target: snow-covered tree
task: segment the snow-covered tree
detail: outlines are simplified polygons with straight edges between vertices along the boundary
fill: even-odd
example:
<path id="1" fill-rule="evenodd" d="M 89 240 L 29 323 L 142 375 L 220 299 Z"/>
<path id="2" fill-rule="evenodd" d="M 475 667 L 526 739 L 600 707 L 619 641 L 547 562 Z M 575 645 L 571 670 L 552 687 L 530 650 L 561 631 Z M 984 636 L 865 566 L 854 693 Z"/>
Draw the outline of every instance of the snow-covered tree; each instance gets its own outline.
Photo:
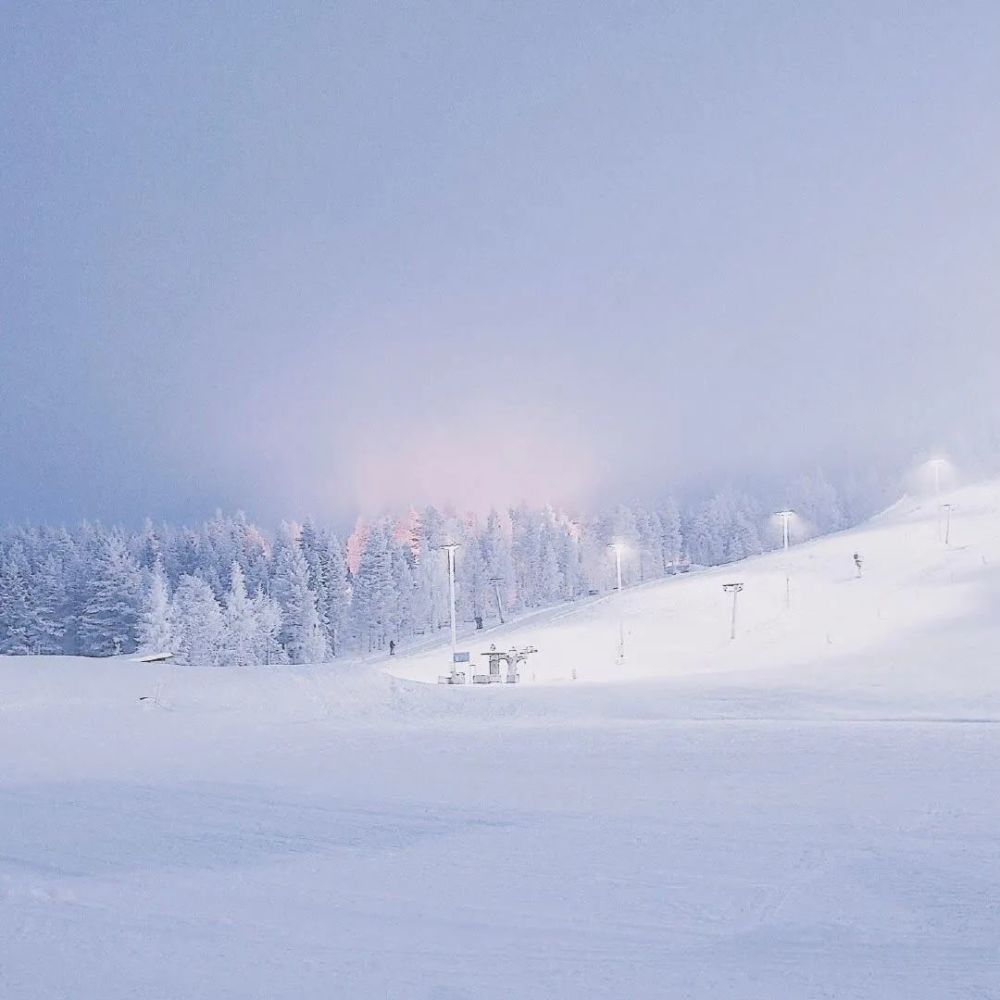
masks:
<path id="1" fill-rule="evenodd" d="M 161 560 L 157 559 L 149 576 L 139 626 L 138 651 L 147 654 L 158 654 L 174 651 L 175 640 L 170 599 L 169 587 Z"/>
<path id="2" fill-rule="evenodd" d="M 456 568 L 457 604 L 459 617 L 467 621 L 485 618 L 493 603 L 492 593 L 487 564 L 483 555 L 481 543 L 474 531 L 470 531 L 461 547 L 456 553 Z"/>
<path id="3" fill-rule="evenodd" d="M 385 524 L 380 523 L 372 526 L 366 539 L 354 585 L 353 596 L 353 607 L 356 633 L 366 644 L 369 650 L 383 647 L 387 639 L 393 612 L 398 600 L 393 577 L 389 533 Z"/>
<path id="4" fill-rule="evenodd" d="M 29 605 L 28 586 L 26 580 L 27 564 L 22 551 L 12 548 L 5 554 L 0 572 L 0 653 L 12 655 L 28 654 L 34 651 L 31 644 L 31 610 Z"/>
<path id="5" fill-rule="evenodd" d="M 335 656 L 340 654 L 348 631 L 351 602 L 351 589 L 348 581 L 347 568 L 344 550 L 340 542 L 334 535 L 326 533 L 321 551 L 321 559 L 326 586 L 326 604 L 323 615 L 331 654 Z"/>
<path id="6" fill-rule="evenodd" d="M 798 523 L 804 525 L 809 533 L 826 533 L 840 530 L 846 526 L 846 519 L 838 492 L 828 480 L 822 470 L 817 469 L 813 473 L 799 477 L 792 485 L 789 491 L 790 504 L 797 514 Z"/>
<path id="7" fill-rule="evenodd" d="M 309 586 L 309 570 L 293 528 L 284 524 L 276 546 L 270 594 L 277 602 L 282 616 L 281 641 L 290 662 L 295 664 L 324 662 L 328 656 L 326 638 L 322 628 L 315 595 Z"/>
<path id="8" fill-rule="evenodd" d="M 259 629 L 254 603 L 247 593 L 244 574 L 239 562 L 234 561 L 229 572 L 230 585 L 224 600 L 222 649 L 220 659 L 223 665 L 245 666 L 260 662 L 261 646 Z"/>
<path id="9" fill-rule="evenodd" d="M 179 582 L 171 602 L 171 615 L 175 630 L 175 654 L 178 663 L 210 666 L 218 664 L 222 647 L 223 627 L 222 612 L 209 584 L 199 577 L 184 574 Z"/>
<path id="10" fill-rule="evenodd" d="M 64 639 L 68 614 L 68 599 L 64 566 L 55 551 L 49 551 L 41 557 L 28 585 L 28 599 L 30 608 L 29 643 L 33 650 L 42 654 L 56 654 L 64 652 Z"/>
<path id="11" fill-rule="evenodd" d="M 132 652 L 136 649 L 139 618 L 142 601 L 142 581 L 139 568 L 120 535 L 113 533 L 106 536 L 93 567 L 93 576 L 85 597 L 79 620 L 79 638 L 83 653 L 99 656 Z"/>
<path id="12" fill-rule="evenodd" d="M 254 662 L 268 666 L 288 663 L 288 657 L 280 641 L 282 625 L 282 614 L 277 602 L 260 590 L 253 600 L 253 609 L 256 626 L 255 651 Z"/>
<path id="13" fill-rule="evenodd" d="M 682 559 L 684 550 L 683 545 L 682 521 L 680 512 L 676 503 L 671 497 L 663 505 L 659 515 L 662 533 L 662 548 L 665 567 L 669 572 L 675 572 Z"/>
<path id="14" fill-rule="evenodd" d="M 498 585 L 504 607 L 512 606 L 516 598 L 516 579 L 512 556 L 510 540 L 499 513 L 494 509 L 489 513 L 482 541 L 482 546 L 486 567 L 487 578 L 493 587 Z"/>

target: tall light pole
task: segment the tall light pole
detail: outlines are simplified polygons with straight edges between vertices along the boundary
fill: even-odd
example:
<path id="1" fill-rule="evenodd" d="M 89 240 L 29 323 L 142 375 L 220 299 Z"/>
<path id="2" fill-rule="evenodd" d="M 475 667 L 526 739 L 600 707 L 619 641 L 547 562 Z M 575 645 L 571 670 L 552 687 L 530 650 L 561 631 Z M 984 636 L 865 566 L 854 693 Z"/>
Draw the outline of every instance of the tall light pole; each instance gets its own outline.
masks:
<path id="1" fill-rule="evenodd" d="M 622 592 L 622 565 L 621 561 L 623 545 L 619 542 L 611 543 L 616 557 L 617 599 L 619 614 L 619 633 L 617 663 L 624 663 L 625 655 L 624 628 L 623 617 Z"/>
<path id="2" fill-rule="evenodd" d="M 738 595 L 744 588 L 744 584 L 741 582 L 723 584 L 724 591 L 732 593 L 733 597 L 731 624 L 731 640 L 735 640 L 736 636 L 737 608 L 737 603 Z"/>
<path id="3" fill-rule="evenodd" d="M 785 556 L 786 605 L 786 609 L 790 609 L 790 580 L 787 556 L 789 545 L 790 529 L 789 531 L 790 520 L 794 513 L 791 509 L 787 509 L 776 513 L 782 519 L 783 535 L 783 548 Z"/>
<path id="4" fill-rule="evenodd" d="M 455 670 L 457 646 L 456 601 L 455 578 L 455 552 L 459 546 L 458 543 L 445 543 L 434 548 L 445 550 L 447 557 L 447 561 L 449 581 L 450 625 L 452 662 L 451 669 L 453 675 Z"/>
<path id="5" fill-rule="evenodd" d="M 941 471 L 945 464 L 945 459 L 940 457 L 929 460 L 934 473 L 935 495 L 939 499 L 941 491 Z"/>

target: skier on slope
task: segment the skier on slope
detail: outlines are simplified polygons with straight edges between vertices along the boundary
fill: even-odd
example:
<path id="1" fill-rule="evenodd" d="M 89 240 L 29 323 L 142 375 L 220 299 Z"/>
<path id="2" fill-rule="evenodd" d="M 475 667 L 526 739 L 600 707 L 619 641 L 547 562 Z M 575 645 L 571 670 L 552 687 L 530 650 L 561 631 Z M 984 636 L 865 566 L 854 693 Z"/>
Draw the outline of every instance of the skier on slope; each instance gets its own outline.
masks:
<path id="1" fill-rule="evenodd" d="M 395 646 L 396 644 L 394 639 L 390 639 L 389 644 L 389 655 L 393 657 L 395 650 Z"/>
<path id="2" fill-rule="evenodd" d="M 862 559 L 859 553 L 855 552 L 853 558 L 856 567 L 857 573 L 857 577 L 861 578 L 862 574 Z"/>

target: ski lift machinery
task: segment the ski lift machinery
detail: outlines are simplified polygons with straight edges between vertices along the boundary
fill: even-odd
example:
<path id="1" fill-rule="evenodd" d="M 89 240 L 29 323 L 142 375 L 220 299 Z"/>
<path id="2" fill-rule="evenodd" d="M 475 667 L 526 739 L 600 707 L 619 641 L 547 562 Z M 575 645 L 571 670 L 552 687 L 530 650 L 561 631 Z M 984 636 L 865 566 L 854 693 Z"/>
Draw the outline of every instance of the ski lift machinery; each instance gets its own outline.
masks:
<path id="1" fill-rule="evenodd" d="M 520 665 L 526 662 L 529 655 L 538 651 L 536 647 L 530 645 L 521 648 L 513 647 L 506 651 L 501 651 L 492 646 L 489 651 L 481 654 L 488 659 L 488 673 L 473 675 L 473 684 L 496 684 L 505 682 L 509 684 L 518 683 L 520 679 Z M 506 678 L 501 677 L 501 663 L 506 663 Z"/>
<path id="2" fill-rule="evenodd" d="M 530 655 L 539 651 L 532 645 L 520 647 L 512 647 L 508 650 L 498 650 L 492 644 L 490 650 L 481 654 L 488 659 L 487 673 L 475 674 L 471 676 L 471 683 L 481 685 L 518 683 L 521 678 L 520 666 L 527 662 Z M 466 683 L 467 673 L 459 668 L 459 664 L 469 664 L 469 653 L 456 653 L 451 674 L 439 676 L 438 683 L 449 685 L 462 685 Z"/>

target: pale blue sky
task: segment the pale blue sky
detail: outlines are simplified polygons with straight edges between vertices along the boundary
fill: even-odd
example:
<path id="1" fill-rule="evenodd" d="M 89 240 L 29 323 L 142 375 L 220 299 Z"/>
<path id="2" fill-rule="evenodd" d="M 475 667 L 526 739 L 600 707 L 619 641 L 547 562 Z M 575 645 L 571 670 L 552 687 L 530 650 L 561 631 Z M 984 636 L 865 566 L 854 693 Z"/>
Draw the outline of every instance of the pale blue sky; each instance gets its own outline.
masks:
<path id="1" fill-rule="evenodd" d="M 0 13 L 0 219 L 5 240 L 0 260 L 0 519 L 195 515 L 237 505 L 270 516 L 450 497 L 462 503 L 581 499 L 614 483 L 629 491 L 855 457 L 899 456 L 980 421 L 994 408 L 1000 368 L 1000 12 L 997 3 L 392 3 L 38 4 L 12 1 Z"/>

